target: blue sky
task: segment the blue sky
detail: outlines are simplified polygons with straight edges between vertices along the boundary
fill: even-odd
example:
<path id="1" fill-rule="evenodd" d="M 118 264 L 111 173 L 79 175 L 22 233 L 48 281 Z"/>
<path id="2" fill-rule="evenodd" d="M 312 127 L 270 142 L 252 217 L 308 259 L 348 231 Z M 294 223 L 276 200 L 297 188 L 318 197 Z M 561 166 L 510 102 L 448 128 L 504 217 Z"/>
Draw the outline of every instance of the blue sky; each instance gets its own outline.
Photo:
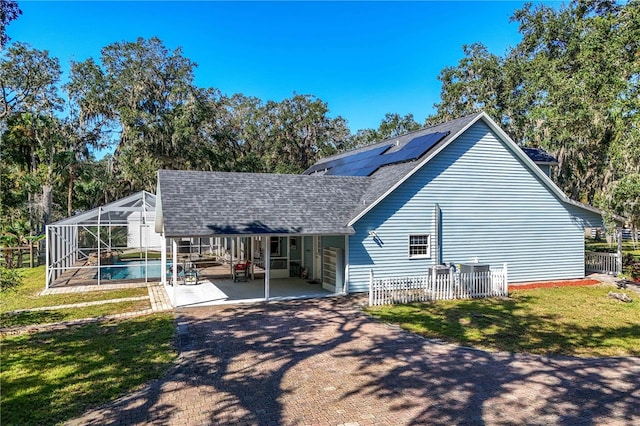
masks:
<path id="1" fill-rule="evenodd" d="M 159 37 L 170 50 L 182 46 L 184 55 L 199 65 L 195 73 L 197 86 L 218 88 L 225 94 L 241 93 L 262 99 L 279 101 L 296 93 L 314 95 L 328 104 L 330 115 L 345 117 L 352 132 L 364 128 L 377 128 L 385 113 L 412 114 L 421 124 L 439 99 L 440 84 L 436 76 L 444 66 L 455 66 L 462 55 L 462 45 L 481 41 L 494 53 L 501 55 L 520 41 L 517 24 L 509 22 L 509 16 L 525 2 L 501 1 L 484 2 L 440 1 L 412 2 L 163 2 L 33 1 L 17 1 L 24 14 L 9 25 L 7 31 L 14 41 L 27 42 L 36 48 L 49 50 L 66 69 L 70 60 L 80 61 L 90 57 L 99 58 L 101 48 L 116 41 L 134 41 L 138 37 Z"/>

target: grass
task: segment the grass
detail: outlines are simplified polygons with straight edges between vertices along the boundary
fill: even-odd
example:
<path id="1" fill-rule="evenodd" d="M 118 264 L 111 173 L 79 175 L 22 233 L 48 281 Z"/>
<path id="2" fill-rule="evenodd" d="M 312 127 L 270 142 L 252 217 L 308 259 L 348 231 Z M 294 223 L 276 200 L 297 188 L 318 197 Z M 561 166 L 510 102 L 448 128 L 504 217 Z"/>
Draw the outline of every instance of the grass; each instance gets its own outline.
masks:
<path id="1" fill-rule="evenodd" d="M 0 293 L 0 313 L 5 313 L 16 310 L 76 303 L 123 298 L 143 296 L 149 295 L 146 287 L 139 287 L 120 290 L 104 291 L 97 291 L 82 293 L 74 293 L 40 296 L 40 292 L 44 289 L 45 281 L 44 277 L 45 271 L 45 266 L 41 266 L 31 269 L 21 269 L 20 272 L 23 277 L 23 284 L 14 291 L 10 290 L 5 292 Z"/>
<path id="2" fill-rule="evenodd" d="M 0 357 L 2 368 L 0 372 L 2 415 L 2 425 L 23 425 L 58 424 L 79 415 L 87 409 L 111 400 L 165 374 L 177 354 L 173 345 L 174 327 L 173 316 L 169 314 L 155 314 L 134 319 L 91 324 L 50 332 L 4 337 Z"/>
<path id="3" fill-rule="evenodd" d="M 2 327 L 25 326 L 75 320 L 80 319 L 101 317 L 120 313 L 135 312 L 150 309 L 150 304 L 149 300 L 139 300 L 137 301 L 129 301 L 74 308 L 56 309 L 51 309 L 40 311 L 25 311 L 14 313 L 3 314 L 2 319 L 0 323 Z"/>
<path id="4" fill-rule="evenodd" d="M 550 355 L 567 355 L 587 357 L 616 356 L 640 356 L 640 304 L 636 293 L 627 293 L 635 300 L 631 303 L 622 303 L 606 296 L 609 291 L 615 290 L 614 286 L 596 286 L 592 287 L 569 287 L 514 291 L 508 299 L 478 299 L 368 308 L 368 313 L 383 321 L 398 324 L 403 328 L 430 338 L 437 338 L 467 346 L 497 351 L 521 352 Z"/>
<path id="5" fill-rule="evenodd" d="M 145 251 L 133 251 L 132 252 L 122 253 L 118 254 L 118 258 L 121 260 L 144 260 L 145 258 Z M 157 251 L 148 251 L 146 254 L 146 259 L 161 259 L 161 252 Z"/>
<path id="6" fill-rule="evenodd" d="M 2 336 L 0 355 L 0 397 L 2 425 L 47 425 L 60 424 L 81 414 L 86 410 L 110 401 L 139 387 L 149 381 L 163 376 L 176 358 L 174 317 L 171 313 L 157 313 L 130 319 L 106 320 L 60 329 L 28 334 Z M 13 310 L 148 295 L 147 287 L 124 290 L 39 296 L 44 284 L 44 267 L 21 270 L 25 282 L 15 291 L 0 293 L 2 326 L 27 325 L 62 321 L 142 310 L 150 307 L 149 300 L 121 302 L 78 308 L 55 309 L 17 313 L 7 313 Z"/>
<path id="7" fill-rule="evenodd" d="M 610 252 L 615 253 L 617 250 L 617 243 L 610 244 L 606 242 L 597 242 L 589 240 L 585 240 L 585 247 L 586 251 L 605 252 Z M 640 258 L 640 245 L 636 246 L 632 242 L 628 241 L 624 241 L 622 244 L 622 250 L 623 254 L 629 253 L 634 255 L 637 259 Z"/>

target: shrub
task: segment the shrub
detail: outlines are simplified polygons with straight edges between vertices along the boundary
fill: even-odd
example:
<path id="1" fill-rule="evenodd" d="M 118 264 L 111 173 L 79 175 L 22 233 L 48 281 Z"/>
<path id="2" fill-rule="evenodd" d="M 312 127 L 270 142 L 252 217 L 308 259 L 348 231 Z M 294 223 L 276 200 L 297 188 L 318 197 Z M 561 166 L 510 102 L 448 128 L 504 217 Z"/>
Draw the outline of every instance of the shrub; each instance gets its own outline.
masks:
<path id="1" fill-rule="evenodd" d="M 14 289 L 22 284 L 22 277 L 18 271 L 14 269 L 5 267 L 0 265 L 0 293 L 10 289 Z"/>
<path id="2" fill-rule="evenodd" d="M 627 254 L 623 256 L 623 273 L 629 276 L 634 279 L 640 279 L 640 262 L 636 260 L 632 254 Z"/>

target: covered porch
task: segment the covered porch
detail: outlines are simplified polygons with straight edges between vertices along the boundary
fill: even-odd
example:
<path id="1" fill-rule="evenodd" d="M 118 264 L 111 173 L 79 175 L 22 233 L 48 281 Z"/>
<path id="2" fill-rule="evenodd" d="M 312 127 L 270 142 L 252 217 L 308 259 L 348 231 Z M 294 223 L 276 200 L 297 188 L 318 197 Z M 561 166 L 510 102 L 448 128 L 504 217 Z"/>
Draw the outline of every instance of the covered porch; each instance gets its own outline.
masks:
<path id="1" fill-rule="evenodd" d="M 158 175 L 155 231 L 162 236 L 161 263 L 163 270 L 160 276 L 168 291 L 176 293 L 176 303 L 181 304 L 179 297 L 203 291 L 208 295 L 197 299 L 204 301 L 266 301 L 287 297 L 307 297 L 311 295 L 340 295 L 348 293 L 348 240 L 355 230 L 347 223 L 368 185 L 363 178 L 351 178 L 276 174 L 159 170 Z M 219 239 L 226 248 L 222 259 L 227 276 L 220 281 L 213 280 L 189 262 L 183 262 L 179 257 L 181 241 L 199 238 Z M 236 274 L 241 265 L 246 274 Z M 176 266 L 183 263 L 182 271 Z"/>
<path id="2" fill-rule="evenodd" d="M 346 293 L 344 248 L 348 247 L 346 235 L 291 235 L 267 236 L 263 235 L 227 236 L 210 236 L 221 241 L 226 250 L 215 264 L 202 264 L 191 256 L 182 254 L 178 248 L 183 239 L 195 237 L 169 237 L 163 247 L 161 264 L 163 268 L 161 279 L 174 307 L 202 306 L 231 303 L 264 301 L 342 295 Z M 175 269 L 170 265 L 179 265 Z"/>

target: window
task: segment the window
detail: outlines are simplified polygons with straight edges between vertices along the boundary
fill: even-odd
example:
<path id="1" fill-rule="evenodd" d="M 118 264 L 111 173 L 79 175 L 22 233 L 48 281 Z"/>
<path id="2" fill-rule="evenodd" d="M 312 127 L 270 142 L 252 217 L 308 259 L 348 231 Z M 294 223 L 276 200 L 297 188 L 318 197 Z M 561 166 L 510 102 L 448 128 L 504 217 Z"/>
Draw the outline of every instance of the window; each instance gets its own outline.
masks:
<path id="1" fill-rule="evenodd" d="M 422 234 L 420 235 L 409 235 L 409 258 L 430 258 L 430 234 Z"/>
<path id="2" fill-rule="evenodd" d="M 270 256 L 273 257 L 280 257 L 281 255 L 281 242 L 280 237 L 271 237 L 270 240 Z"/>

